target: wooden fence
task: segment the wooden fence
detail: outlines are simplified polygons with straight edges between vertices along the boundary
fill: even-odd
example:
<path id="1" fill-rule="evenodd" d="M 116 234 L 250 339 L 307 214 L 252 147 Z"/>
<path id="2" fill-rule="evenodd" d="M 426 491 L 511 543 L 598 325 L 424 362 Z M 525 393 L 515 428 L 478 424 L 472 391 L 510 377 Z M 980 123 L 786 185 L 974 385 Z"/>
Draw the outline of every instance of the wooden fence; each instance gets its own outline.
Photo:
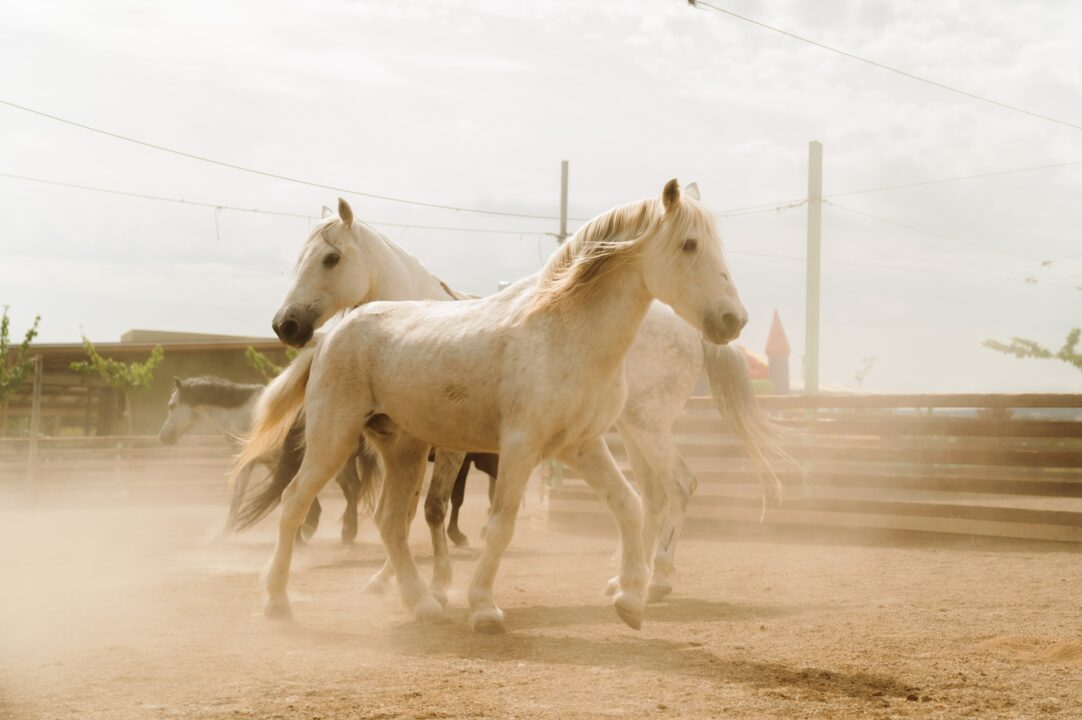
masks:
<path id="1" fill-rule="evenodd" d="M 778 464 L 786 494 L 780 506 L 769 506 L 762 524 L 759 482 L 741 445 L 726 429 L 709 398 L 693 398 L 675 428 L 679 445 L 700 484 L 690 503 L 686 528 L 692 532 L 771 531 L 846 529 L 932 532 L 1082 542 L 1082 395 L 862 395 L 858 396 L 764 396 L 759 402 L 786 431 L 785 448 L 813 477 L 806 483 L 795 469 Z M 549 495 L 549 519 L 555 525 L 612 526 L 607 512 L 585 484 L 572 477 Z M 623 465 L 623 445 L 615 433 L 608 442 Z"/>
<path id="2" fill-rule="evenodd" d="M 156 436 L 60 437 L 38 438 L 35 461 L 29 460 L 32 455 L 27 438 L 0 438 L 0 490 L 23 490 L 46 493 L 98 493 L 116 491 L 126 494 L 142 494 L 175 491 L 180 494 L 206 498 L 208 494 L 224 495 L 225 477 L 234 451 L 220 435 L 188 435 L 175 446 L 163 446 Z"/>

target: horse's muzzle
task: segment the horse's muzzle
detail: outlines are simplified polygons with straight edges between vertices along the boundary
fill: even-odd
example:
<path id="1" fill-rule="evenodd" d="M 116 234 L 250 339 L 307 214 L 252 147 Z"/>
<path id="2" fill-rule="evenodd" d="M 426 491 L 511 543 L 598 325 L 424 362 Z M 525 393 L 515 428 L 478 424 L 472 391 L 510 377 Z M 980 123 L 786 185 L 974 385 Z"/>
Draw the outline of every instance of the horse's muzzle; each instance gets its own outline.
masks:
<path id="1" fill-rule="evenodd" d="M 280 310 L 271 323 L 276 336 L 284 343 L 294 347 L 302 347 L 310 341 L 313 335 L 318 314 L 310 308 L 299 308 L 291 307 Z"/>
<path id="2" fill-rule="evenodd" d="M 711 313 L 704 318 L 702 332 L 705 339 L 716 344 L 726 344 L 738 338 L 748 319 L 746 313 L 727 311 L 725 312 Z"/>

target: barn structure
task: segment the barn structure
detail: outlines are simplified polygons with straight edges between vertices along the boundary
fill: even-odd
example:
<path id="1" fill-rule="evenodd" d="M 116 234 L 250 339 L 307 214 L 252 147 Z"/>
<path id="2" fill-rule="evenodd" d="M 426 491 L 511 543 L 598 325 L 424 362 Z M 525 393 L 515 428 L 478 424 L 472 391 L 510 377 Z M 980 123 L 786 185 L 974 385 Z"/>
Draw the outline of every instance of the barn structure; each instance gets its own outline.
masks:
<path id="1" fill-rule="evenodd" d="M 211 374 L 239 382 L 252 383 L 266 381 L 246 360 L 245 351 L 252 346 L 278 365 L 287 363 L 285 348 L 277 339 L 148 330 L 131 330 L 123 334 L 119 342 L 94 343 L 96 350 L 104 357 L 128 363 L 145 361 L 156 345 L 161 345 L 165 353 L 163 362 L 156 371 L 153 383 L 148 389 L 131 393 L 131 409 L 125 409 L 122 396 L 99 378 L 80 374 L 69 369 L 72 362 L 87 359 L 82 343 L 34 344 L 30 354 L 42 356 L 43 367 L 40 433 L 46 436 L 105 436 L 125 434 L 128 428 L 123 414 L 131 412 L 133 434 L 154 435 L 166 417 L 166 409 L 174 378 Z M 32 404 L 32 385 L 29 378 L 22 391 L 11 395 L 0 407 L 0 436 L 26 435 Z"/>

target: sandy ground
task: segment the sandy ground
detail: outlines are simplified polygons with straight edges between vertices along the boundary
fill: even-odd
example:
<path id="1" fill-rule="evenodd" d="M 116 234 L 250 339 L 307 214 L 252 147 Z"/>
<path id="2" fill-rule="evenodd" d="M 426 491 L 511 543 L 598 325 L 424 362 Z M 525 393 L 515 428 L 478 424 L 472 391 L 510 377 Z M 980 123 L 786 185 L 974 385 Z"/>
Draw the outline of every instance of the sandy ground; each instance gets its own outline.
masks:
<path id="1" fill-rule="evenodd" d="M 417 625 L 394 598 L 363 596 L 358 589 L 382 559 L 375 532 L 366 521 L 358 544 L 344 548 L 337 541 L 339 504 L 327 507 L 319 536 L 297 556 L 291 589 L 296 620 L 271 622 L 261 616 L 258 574 L 270 552 L 271 525 L 224 544 L 209 541 L 223 514 L 217 505 L 36 503 L 5 502 L 0 517 L 0 718 L 599 718 L 835 718 L 1082 717 L 1082 554 L 1045 545 L 959 542 L 881 545 L 690 540 L 680 549 L 678 589 L 669 602 L 650 607 L 640 633 L 622 626 L 600 591 L 614 567 L 612 539 L 555 532 L 536 517 L 523 517 L 497 583 L 497 599 L 508 613 L 508 635 L 473 637 L 466 626 L 464 589 L 475 564 L 475 553 L 456 550 L 456 575 L 447 624 Z M 475 541 L 485 503 L 471 495 L 464 527 Z M 414 531 L 414 547 L 426 573 L 431 562 L 423 526 Z"/>

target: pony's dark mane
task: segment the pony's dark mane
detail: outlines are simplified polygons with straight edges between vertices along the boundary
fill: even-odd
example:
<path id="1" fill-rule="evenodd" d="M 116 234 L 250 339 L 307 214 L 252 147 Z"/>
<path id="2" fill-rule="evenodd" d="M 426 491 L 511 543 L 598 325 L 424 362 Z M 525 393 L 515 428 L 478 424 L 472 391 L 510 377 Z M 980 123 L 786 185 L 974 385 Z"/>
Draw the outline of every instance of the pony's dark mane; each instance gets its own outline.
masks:
<path id="1" fill-rule="evenodd" d="M 245 384 L 237 383 L 216 376 L 207 375 L 181 380 L 177 399 L 191 405 L 204 405 L 228 408 L 237 407 L 245 404 L 266 387 L 258 384 Z"/>

